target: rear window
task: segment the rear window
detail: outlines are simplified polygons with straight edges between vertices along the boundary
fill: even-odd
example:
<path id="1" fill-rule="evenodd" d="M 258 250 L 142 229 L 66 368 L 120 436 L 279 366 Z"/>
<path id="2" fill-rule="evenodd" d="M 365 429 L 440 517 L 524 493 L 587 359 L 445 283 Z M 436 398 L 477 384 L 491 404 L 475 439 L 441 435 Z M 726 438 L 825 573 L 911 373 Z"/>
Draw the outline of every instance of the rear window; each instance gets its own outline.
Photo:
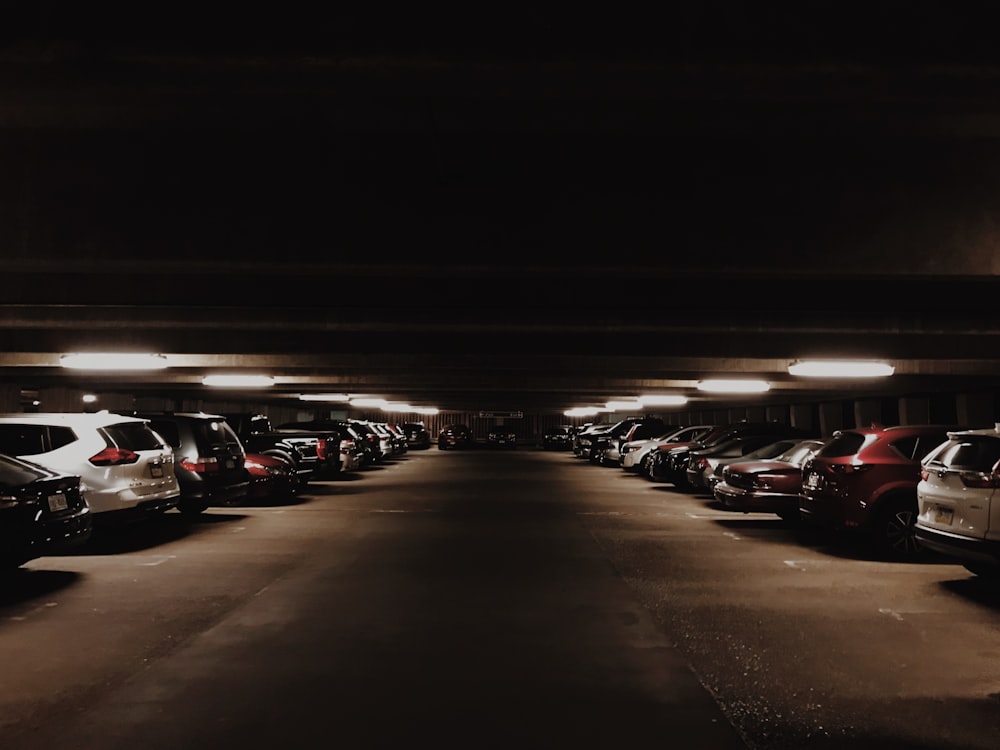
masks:
<path id="1" fill-rule="evenodd" d="M 7 488 L 20 487 L 47 476 L 46 473 L 29 465 L 0 454 L 0 486 Z"/>
<path id="2" fill-rule="evenodd" d="M 179 433 L 177 427 L 173 422 L 157 420 L 153 419 L 150 424 L 152 429 L 159 435 L 173 448 L 179 448 L 181 443 Z"/>
<path id="3" fill-rule="evenodd" d="M 989 473 L 1000 460 L 1000 439 L 983 436 L 965 436 L 950 440 L 926 465 L 962 471 L 975 471 Z"/>
<path id="4" fill-rule="evenodd" d="M 103 431 L 116 447 L 133 451 L 156 450 L 163 447 L 159 437 L 146 423 L 124 423 L 105 427 Z"/>
<path id="5" fill-rule="evenodd" d="M 843 432 L 836 435 L 817 453 L 817 457 L 825 458 L 850 456 L 858 453 L 865 443 L 865 435 L 855 432 Z"/>
<path id="6" fill-rule="evenodd" d="M 29 424 L 0 424 L 0 452 L 13 456 L 42 454 L 60 448 L 73 442 L 78 438 L 70 427 Z"/>
<path id="7" fill-rule="evenodd" d="M 225 450 L 240 445 L 238 437 L 229 425 L 223 420 L 199 420 L 192 425 L 196 441 L 200 449 L 207 447 L 214 450 Z"/>

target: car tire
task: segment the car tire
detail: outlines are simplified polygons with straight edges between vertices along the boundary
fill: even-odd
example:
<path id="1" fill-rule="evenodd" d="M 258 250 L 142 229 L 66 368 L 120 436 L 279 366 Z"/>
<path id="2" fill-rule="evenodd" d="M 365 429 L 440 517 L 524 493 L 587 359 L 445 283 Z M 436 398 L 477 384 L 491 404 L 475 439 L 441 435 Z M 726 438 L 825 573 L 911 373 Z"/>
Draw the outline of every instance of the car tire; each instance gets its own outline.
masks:
<path id="1" fill-rule="evenodd" d="M 873 542 L 879 552 L 896 560 L 914 560 L 925 556 L 926 552 L 920 545 L 915 536 L 915 526 L 918 513 L 916 496 L 895 496 L 883 500 L 881 509 L 876 513 L 876 520 L 873 530 Z"/>

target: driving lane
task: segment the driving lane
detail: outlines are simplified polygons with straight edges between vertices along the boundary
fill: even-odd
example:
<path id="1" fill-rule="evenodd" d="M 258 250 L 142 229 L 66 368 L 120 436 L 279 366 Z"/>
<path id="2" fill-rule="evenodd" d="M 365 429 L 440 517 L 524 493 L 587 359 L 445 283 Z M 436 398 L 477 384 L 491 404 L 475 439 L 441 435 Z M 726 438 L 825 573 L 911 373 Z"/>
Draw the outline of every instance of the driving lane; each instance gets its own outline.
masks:
<path id="1" fill-rule="evenodd" d="M 429 450 L 342 481 L 316 484 L 295 505 L 214 509 L 191 525 L 171 513 L 156 527 L 104 534 L 79 554 L 35 560 L 9 582 L 0 603 L 0 746 L 7 750 L 71 744 L 75 749 L 311 746 L 320 741 L 350 747 L 381 747 L 420 740 L 440 747 L 595 746 L 677 743 L 705 748 L 741 748 L 747 746 L 642 600 L 623 578 L 589 525 L 591 508 L 606 502 L 606 486 L 618 476 L 590 474 L 567 456 L 522 450 L 506 453 Z"/>

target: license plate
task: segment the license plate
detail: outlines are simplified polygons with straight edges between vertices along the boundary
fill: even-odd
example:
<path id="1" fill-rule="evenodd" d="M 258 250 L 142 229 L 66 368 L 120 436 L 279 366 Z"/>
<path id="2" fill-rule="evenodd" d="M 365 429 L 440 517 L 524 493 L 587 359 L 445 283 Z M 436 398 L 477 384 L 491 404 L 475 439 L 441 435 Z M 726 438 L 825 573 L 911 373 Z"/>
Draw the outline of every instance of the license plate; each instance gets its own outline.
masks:
<path id="1" fill-rule="evenodd" d="M 821 477 L 816 473 L 810 473 L 806 480 L 806 487 L 814 490 L 820 488 L 821 484 Z"/>
<path id="2" fill-rule="evenodd" d="M 230 459 L 226 459 L 225 466 L 227 469 L 231 469 L 235 468 L 235 464 L 234 460 Z"/>
<path id="3" fill-rule="evenodd" d="M 67 496 L 60 494 L 50 495 L 47 498 L 48 507 L 50 512 L 55 512 L 68 509 Z"/>
<path id="4" fill-rule="evenodd" d="M 154 464 L 150 465 L 151 473 L 152 478 L 159 478 L 163 477 L 163 469 L 162 465 Z"/>
<path id="5" fill-rule="evenodd" d="M 933 520 L 935 524 L 944 525 L 951 525 L 953 520 L 953 509 L 939 506 L 936 506 L 933 511 Z"/>

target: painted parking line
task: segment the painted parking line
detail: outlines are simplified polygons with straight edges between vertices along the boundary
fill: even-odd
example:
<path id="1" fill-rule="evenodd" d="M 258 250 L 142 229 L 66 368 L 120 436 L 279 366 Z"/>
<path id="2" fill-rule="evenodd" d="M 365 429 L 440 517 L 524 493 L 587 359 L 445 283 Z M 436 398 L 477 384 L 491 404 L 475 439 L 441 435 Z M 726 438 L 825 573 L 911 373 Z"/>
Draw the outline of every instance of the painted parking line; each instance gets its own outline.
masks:
<path id="1" fill-rule="evenodd" d="M 152 561 L 146 562 L 141 562 L 136 565 L 141 566 L 145 566 L 149 567 L 158 566 L 166 562 L 171 559 L 175 559 L 177 555 L 163 555 L 155 557 Z"/>

